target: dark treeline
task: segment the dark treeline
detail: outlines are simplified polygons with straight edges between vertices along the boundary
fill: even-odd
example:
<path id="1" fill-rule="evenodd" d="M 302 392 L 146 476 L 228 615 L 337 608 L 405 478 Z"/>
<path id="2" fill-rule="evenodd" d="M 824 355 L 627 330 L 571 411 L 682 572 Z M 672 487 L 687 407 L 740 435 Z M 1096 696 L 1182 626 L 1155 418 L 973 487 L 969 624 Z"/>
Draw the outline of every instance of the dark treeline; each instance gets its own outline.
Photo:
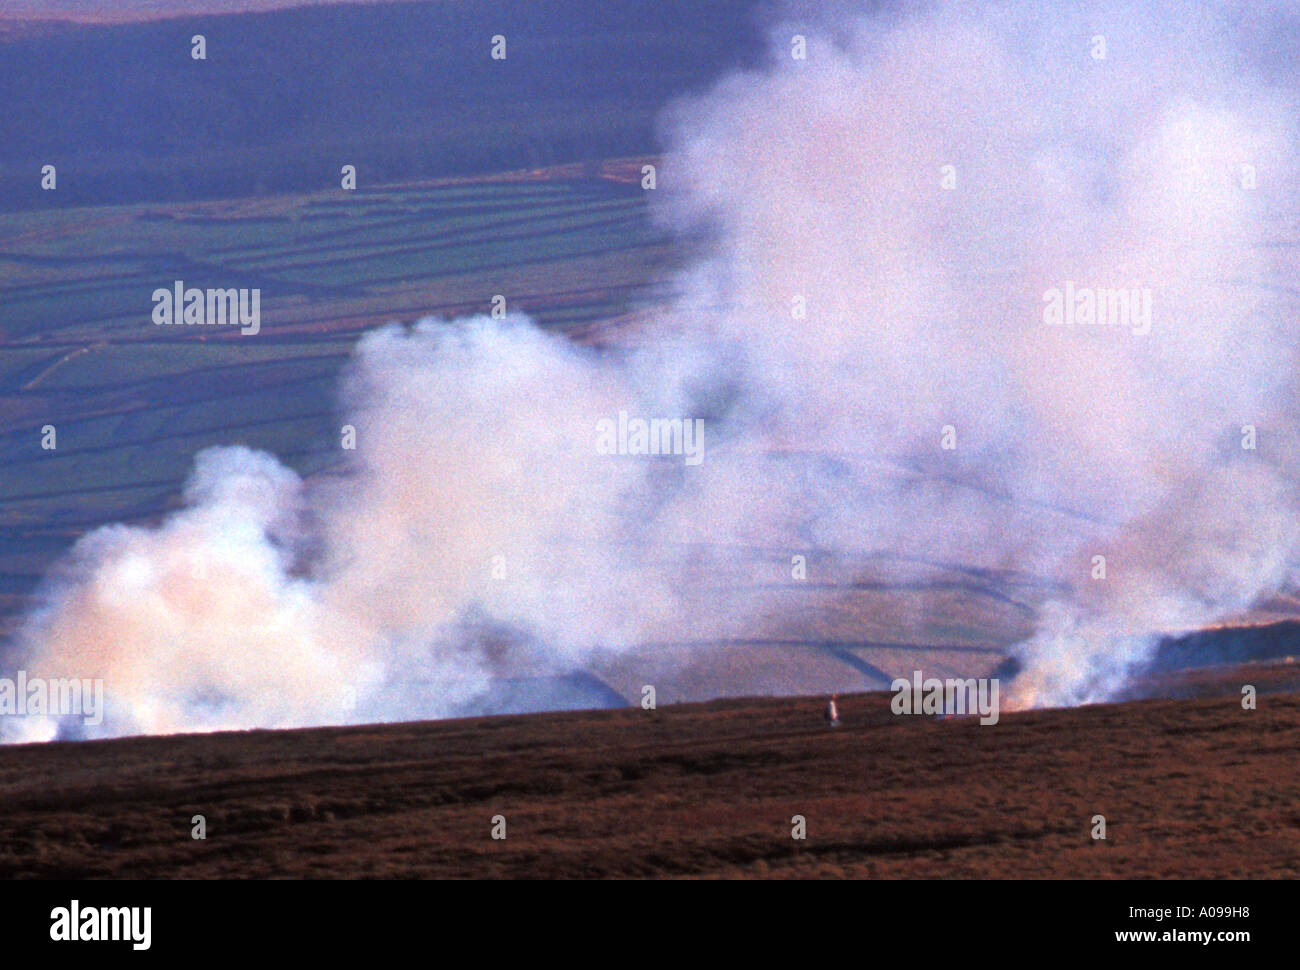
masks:
<path id="1" fill-rule="evenodd" d="M 0 42 L 0 209 L 245 196 L 337 186 L 342 164 L 356 164 L 360 183 L 499 170 L 655 151 L 655 116 L 666 103 L 761 57 L 762 37 L 754 0 L 548 0 L 438 1 L 382 5 L 314 7 L 273 13 L 209 16 L 118 26 L 70 26 L 9 36 Z M 57 166 L 57 191 L 40 190 L 41 165 Z M 191 58 L 191 36 L 205 36 L 207 60 Z M 490 58 L 493 35 L 506 37 L 506 60 Z"/>

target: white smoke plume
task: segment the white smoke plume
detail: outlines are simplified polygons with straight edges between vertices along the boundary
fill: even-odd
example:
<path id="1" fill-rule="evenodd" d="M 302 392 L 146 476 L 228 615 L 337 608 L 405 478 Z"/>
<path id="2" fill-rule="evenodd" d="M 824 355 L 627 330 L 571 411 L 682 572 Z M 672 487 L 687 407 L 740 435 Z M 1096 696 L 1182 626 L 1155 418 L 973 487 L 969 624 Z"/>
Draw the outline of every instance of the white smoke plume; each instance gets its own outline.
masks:
<path id="1" fill-rule="evenodd" d="M 340 412 L 358 442 L 329 477 L 305 483 L 271 456 L 233 447 L 200 453 L 181 509 L 156 528 L 108 527 L 85 537 L 47 583 L 6 661 L 47 677 L 104 678 L 110 702 L 103 734 L 305 725 L 454 715 L 501 677 L 564 672 L 657 642 L 707 641 L 780 627 L 782 608 L 773 596 L 730 594 L 725 578 L 748 575 L 754 549 L 829 549 L 872 559 L 886 580 L 910 557 L 1035 572 L 1061 592 L 1036 605 L 1038 633 L 1015 648 L 1025 670 L 1011 686 L 1016 705 L 1075 704 L 1113 697 L 1166 631 L 1214 622 L 1291 583 L 1296 549 L 1296 257 L 1282 244 L 1295 229 L 1297 81 L 1275 38 L 1300 36 L 1297 4 L 1091 4 L 1082 10 L 1000 3 L 930 4 L 782 22 L 764 68 L 739 74 L 669 112 L 657 214 L 668 226 L 706 241 L 703 254 L 675 280 L 676 297 L 631 338 L 596 350 L 541 331 L 524 318 L 428 321 L 366 335 L 345 378 Z M 703 462 L 599 454 L 596 425 L 619 414 L 705 419 Z M 1114 326 L 1044 323 L 1047 293 L 1071 289 L 1149 291 L 1151 318 Z M 53 722 L 3 718 L 8 740 L 52 737 Z M 1106 556 L 1107 578 L 1093 579 L 1093 556 Z M 806 58 L 792 57 L 794 34 L 806 38 Z"/>

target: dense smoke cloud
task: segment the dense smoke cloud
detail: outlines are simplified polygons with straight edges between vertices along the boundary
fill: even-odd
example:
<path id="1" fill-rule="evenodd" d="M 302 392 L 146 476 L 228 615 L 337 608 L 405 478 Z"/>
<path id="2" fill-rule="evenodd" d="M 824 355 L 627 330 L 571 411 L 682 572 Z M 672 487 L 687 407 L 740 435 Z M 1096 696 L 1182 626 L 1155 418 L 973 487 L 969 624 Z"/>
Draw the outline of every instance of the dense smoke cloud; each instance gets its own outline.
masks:
<path id="1" fill-rule="evenodd" d="M 1164 630 L 1211 623 L 1290 583 L 1295 549 L 1295 261 L 1279 243 L 1295 219 L 1296 106 L 1291 71 L 1263 56 L 1270 32 L 1295 27 L 1293 6 L 1106 4 L 1059 12 L 1036 4 L 933 5 L 866 18 L 792 22 L 775 31 L 770 65 L 733 77 L 668 113 L 656 216 L 678 231 L 708 240 L 702 255 L 675 280 L 675 299 L 631 338 L 595 350 L 543 332 L 521 317 L 396 325 L 365 336 L 345 377 L 340 414 L 357 431 L 335 474 L 306 484 L 270 456 L 235 447 L 200 453 L 182 509 L 156 528 L 110 527 L 87 536 L 49 581 L 7 659 L 45 677 L 104 677 L 110 702 L 104 734 L 447 716 L 463 710 L 497 678 L 562 673 L 648 644 L 756 634 L 782 622 L 774 598 L 730 595 L 717 577 L 746 573 L 752 549 L 832 549 L 874 559 L 885 581 L 908 556 L 1041 573 L 1059 592 L 1036 604 L 1038 634 L 1014 648 L 1026 669 L 1009 689 L 1017 705 L 1082 703 L 1113 696 Z M 600 453 L 596 427 L 619 416 L 704 421 L 703 460 Z M 1082 322 L 1079 293 L 1132 295 L 1131 315 L 1110 324 Z M 9 739 L 51 737 L 54 723 L 4 718 Z M 1044 319 L 1054 299 L 1071 301 L 1058 325 Z M 792 57 L 794 34 L 806 38 L 806 59 Z"/>

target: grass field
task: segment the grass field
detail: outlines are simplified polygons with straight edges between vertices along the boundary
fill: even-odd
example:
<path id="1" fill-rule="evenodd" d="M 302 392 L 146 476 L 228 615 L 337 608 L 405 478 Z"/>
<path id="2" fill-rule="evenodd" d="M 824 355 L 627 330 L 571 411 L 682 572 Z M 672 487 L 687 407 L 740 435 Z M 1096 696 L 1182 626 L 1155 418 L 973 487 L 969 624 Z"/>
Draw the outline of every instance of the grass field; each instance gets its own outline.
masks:
<path id="1" fill-rule="evenodd" d="M 269 450 L 305 476 L 325 470 L 337 456 L 336 392 L 340 371 L 362 331 L 391 321 L 486 312 L 494 295 L 576 340 L 599 341 L 640 321 L 642 310 L 665 300 L 668 275 L 690 248 L 656 233 L 639 180 L 641 158 L 524 172 L 232 201 L 17 213 L 0 217 L 0 450 L 0 637 L 10 632 L 46 570 L 85 532 L 108 522 L 151 522 L 176 505 L 195 453 L 210 445 L 240 443 Z M 986 673 L 1002 664 L 1007 647 L 1032 632 L 1037 605 L 1060 590 L 1030 573 L 922 560 L 890 566 L 889 582 L 878 580 L 879 554 L 809 549 L 818 580 L 782 588 L 783 610 L 743 642 L 651 644 L 592 671 L 625 697 L 636 697 L 647 667 L 658 668 L 667 701 L 693 701 L 722 694 L 878 689 L 919 661 L 936 675 Z M 260 287 L 261 333 L 242 337 L 235 328 L 155 327 L 150 320 L 152 291 L 180 279 L 192 286 Z M 790 551 L 785 547 L 748 550 L 737 573 L 707 577 L 722 596 L 771 598 L 770 577 L 784 573 Z M 1275 620 L 1294 614 L 1295 602 L 1280 601 L 1257 608 L 1250 620 Z M 56 427 L 57 449 L 41 449 L 42 427 Z M 1265 655 L 1295 652 L 1285 644 Z"/>
<path id="2" fill-rule="evenodd" d="M 545 326 L 584 337 L 587 330 L 649 301 L 672 251 L 650 228 L 636 161 L 499 176 L 182 206 L 147 205 L 13 214 L 0 219 L 0 441 L 5 467 L 0 482 L 0 632 L 55 557 L 83 532 L 105 522 L 148 520 L 174 503 L 194 453 L 207 445 L 241 443 L 270 450 L 303 474 L 319 471 L 338 453 L 334 402 L 339 372 L 361 331 L 387 322 L 488 312 L 494 293 L 506 296 L 509 310 L 527 312 Z M 260 287 L 262 330 L 243 337 L 235 329 L 153 326 L 151 293 L 180 279 L 189 286 Z M 57 449 L 41 449 L 41 428 L 55 426 Z"/>
<path id="3" fill-rule="evenodd" d="M 176 505 L 194 454 L 209 445 L 241 443 L 271 451 L 304 476 L 319 473 L 338 457 L 337 383 L 358 336 L 370 327 L 435 314 L 446 317 L 488 311 L 493 294 L 575 340 L 598 341 L 639 321 L 639 311 L 664 300 L 670 270 L 687 256 L 688 244 L 668 241 L 652 227 L 637 158 L 481 177 L 390 185 L 369 189 L 183 205 L 147 205 L 8 215 L 0 219 L 0 284 L 5 292 L 0 330 L 0 437 L 7 465 L 0 481 L 0 635 L 10 632 L 45 572 L 84 533 L 107 522 L 151 522 Z M 657 671 L 666 701 L 698 700 L 721 694 L 879 688 L 917 656 L 934 672 L 991 670 L 1002 661 L 1006 645 L 1029 632 L 1034 602 L 1051 591 L 1035 576 L 972 570 L 961 564 L 911 563 L 912 581 L 872 582 L 873 557 L 809 549 L 820 580 L 788 589 L 788 610 L 744 641 L 652 644 L 610 660 L 594 672 L 624 697 L 636 696 L 648 668 Z M 234 328 L 155 327 L 150 294 L 178 279 L 191 286 L 260 287 L 261 333 L 241 337 Z M 745 549 L 738 571 L 706 578 L 721 596 L 770 598 L 769 577 L 785 573 L 788 549 Z M 53 424 L 58 448 L 41 449 L 42 427 Z"/>

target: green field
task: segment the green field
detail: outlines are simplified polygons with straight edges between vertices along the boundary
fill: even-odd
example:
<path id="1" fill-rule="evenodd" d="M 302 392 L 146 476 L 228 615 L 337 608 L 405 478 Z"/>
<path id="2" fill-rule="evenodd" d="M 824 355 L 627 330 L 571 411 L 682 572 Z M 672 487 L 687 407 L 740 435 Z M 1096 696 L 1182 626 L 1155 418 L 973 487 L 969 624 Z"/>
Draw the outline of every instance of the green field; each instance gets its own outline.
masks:
<path id="1" fill-rule="evenodd" d="M 195 452 L 209 445 L 241 443 L 270 450 L 303 474 L 319 470 L 336 454 L 335 394 L 340 370 L 361 331 L 384 323 L 488 311 L 493 294 L 506 295 L 509 310 L 528 312 L 543 325 L 581 336 L 586 328 L 655 298 L 654 282 L 674 252 L 650 227 L 645 193 L 635 182 L 563 169 L 530 177 L 452 181 L 178 206 L 146 205 L 21 213 L 0 218 L 0 438 L 5 464 L 0 483 L 0 633 L 51 562 L 86 530 L 107 522 L 152 520 L 174 504 Z M 188 286 L 261 288 L 261 332 L 241 337 L 236 327 L 157 327 L 151 322 L 152 292 L 179 279 Z M 41 427 L 56 426 L 57 450 L 41 449 Z"/>

